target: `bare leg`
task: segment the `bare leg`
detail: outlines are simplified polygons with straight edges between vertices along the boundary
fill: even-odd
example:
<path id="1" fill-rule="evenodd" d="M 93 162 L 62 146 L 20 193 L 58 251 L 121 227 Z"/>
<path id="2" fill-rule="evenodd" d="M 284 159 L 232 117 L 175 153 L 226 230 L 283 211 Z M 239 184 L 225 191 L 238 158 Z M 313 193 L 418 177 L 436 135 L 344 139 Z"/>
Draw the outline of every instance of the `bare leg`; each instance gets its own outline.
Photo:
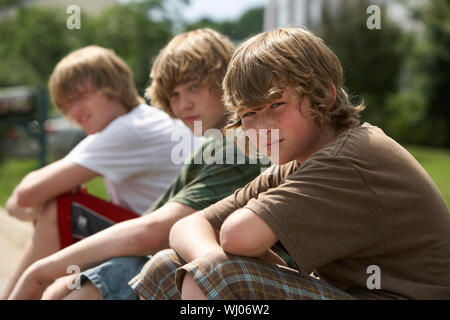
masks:
<path id="1" fill-rule="evenodd" d="M 93 285 L 91 281 L 87 280 L 79 289 L 70 289 L 74 286 L 74 282 L 77 276 L 76 274 L 63 277 L 58 279 L 51 285 L 47 288 L 42 297 L 42 300 L 102 300 L 101 294 L 97 287 Z"/>
<path id="2" fill-rule="evenodd" d="M 74 274 L 76 275 L 69 275 L 58 279 L 53 283 L 47 287 L 42 296 L 42 300 L 62 300 L 63 298 L 71 293 L 72 289 L 70 289 L 74 283 L 75 280 L 78 275 Z"/>
<path id="3" fill-rule="evenodd" d="M 192 277 L 189 273 L 186 273 L 186 274 L 183 280 L 181 296 L 182 300 L 207 300 L 206 296 L 205 296 Z"/>
<path id="4" fill-rule="evenodd" d="M 40 259 L 48 256 L 60 250 L 60 243 L 57 224 L 57 206 L 56 201 L 52 201 L 47 204 L 42 213 L 36 221 L 35 224 L 35 228 L 33 236 L 26 246 L 24 255 L 9 280 L 0 298 L 5 300 L 9 296 L 21 275 L 31 264 Z"/>
<path id="5" fill-rule="evenodd" d="M 65 300 L 102 300 L 102 298 L 101 294 L 99 290 L 91 281 L 87 280 L 81 287 L 79 290 L 72 290 L 68 295 L 63 298 Z"/>

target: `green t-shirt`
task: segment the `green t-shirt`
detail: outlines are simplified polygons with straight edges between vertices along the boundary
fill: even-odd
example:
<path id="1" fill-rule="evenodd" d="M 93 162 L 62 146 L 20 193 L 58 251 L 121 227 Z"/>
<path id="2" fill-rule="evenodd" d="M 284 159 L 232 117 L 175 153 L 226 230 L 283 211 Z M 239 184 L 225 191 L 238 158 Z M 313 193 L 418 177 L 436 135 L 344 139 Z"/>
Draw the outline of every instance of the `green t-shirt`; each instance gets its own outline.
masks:
<path id="1" fill-rule="evenodd" d="M 265 167 L 270 165 L 262 165 L 260 160 L 255 164 L 250 164 L 250 159 L 243 154 L 242 150 L 236 147 L 234 142 L 230 142 L 210 136 L 197 151 L 192 154 L 187 164 L 185 164 L 180 173 L 169 189 L 155 201 L 151 208 L 144 214 L 148 214 L 161 207 L 169 201 L 184 204 L 197 210 L 201 210 L 226 197 L 258 176 Z M 242 162 L 245 158 L 244 164 L 237 164 Z M 226 163 L 232 162 L 233 164 Z"/>

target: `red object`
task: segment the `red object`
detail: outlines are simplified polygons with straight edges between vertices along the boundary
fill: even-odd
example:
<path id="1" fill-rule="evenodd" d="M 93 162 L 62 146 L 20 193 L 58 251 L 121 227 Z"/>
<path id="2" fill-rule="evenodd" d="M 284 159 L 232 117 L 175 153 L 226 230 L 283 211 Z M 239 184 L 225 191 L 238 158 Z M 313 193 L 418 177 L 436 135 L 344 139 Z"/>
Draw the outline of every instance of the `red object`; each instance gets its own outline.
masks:
<path id="1" fill-rule="evenodd" d="M 78 193 L 68 193 L 60 195 L 57 199 L 58 221 L 59 236 L 62 249 L 80 240 L 80 239 L 73 238 L 72 234 L 71 211 L 72 203 L 76 202 L 86 207 L 112 221 L 117 223 L 139 217 L 139 215 L 130 210 L 124 208 L 87 193 L 86 189 L 82 188 Z"/>

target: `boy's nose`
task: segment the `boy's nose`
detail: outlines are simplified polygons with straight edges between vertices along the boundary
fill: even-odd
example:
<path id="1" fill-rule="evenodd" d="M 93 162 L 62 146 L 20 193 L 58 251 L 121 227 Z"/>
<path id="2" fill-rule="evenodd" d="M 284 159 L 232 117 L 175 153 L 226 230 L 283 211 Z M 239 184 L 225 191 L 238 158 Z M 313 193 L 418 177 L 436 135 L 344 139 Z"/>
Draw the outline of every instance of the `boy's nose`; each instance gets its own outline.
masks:
<path id="1" fill-rule="evenodd" d="M 81 105 L 82 104 L 75 104 L 71 106 L 68 113 L 69 117 L 75 120 L 77 120 L 81 117 L 83 113 L 83 109 Z"/>
<path id="2" fill-rule="evenodd" d="M 181 96 L 180 99 L 180 109 L 183 110 L 191 109 L 193 106 L 194 105 L 192 99 L 191 99 L 187 96 Z"/>
<path id="3" fill-rule="evenodd" d="M 263 112 L 257 116 L 256 127 L 256 129 L 265 129 L 269 130 L 274 129 L 279 129 L 276 124 L 271 114 L 266 112 Z"/>

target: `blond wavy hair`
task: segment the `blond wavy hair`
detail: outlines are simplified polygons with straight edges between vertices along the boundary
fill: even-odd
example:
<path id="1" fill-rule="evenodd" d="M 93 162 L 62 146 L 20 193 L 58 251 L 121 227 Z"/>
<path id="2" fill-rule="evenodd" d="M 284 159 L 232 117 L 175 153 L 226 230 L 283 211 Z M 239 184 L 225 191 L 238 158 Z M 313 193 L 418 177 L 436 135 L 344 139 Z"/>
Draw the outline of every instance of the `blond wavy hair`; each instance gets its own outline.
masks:
<path id="1" fill-rule="evenodd" d="M 162 109 L 175 119 L 175 116 L 170 106 L 170 95 L 175 87 L 180 84 L 195 80 L 199 80 L 201 84 L 207 83 L 211 89 L 217 89 L 222 94 L 221 84 L 233 51 L 234 46 L 229 38 L 209 28 L 204 28 L 180 34 L 173 38 L 160 52 L 154 61 L 150 75 L 151 80 L 151 84 L 146 90 L 145 97 L 149 99 L 153 105 Z"/>
<path id="2" fill-rule="evenodd" d="M 72 52 L 62 59 L 55 67 L 50 77 L 49 84 L 49 88 L 52 101 L 59 110 L 65 114 L 67 104 L 87 92 L 101 90 L 108 98 L 116 98 L 124 105 L 127 110 L 131 110 L 138 105 L 145 102 L 143 98 L 139 96 L 133 80 L 133 76 L 132 72 L 125 62 L 115 54 L 113 50 L 93 45 Z"/>
<path id="3" fill-rule="evenodd" d="M 351 104 L 347 94 L 343 88 L 343 70 L 340 62 L 330 48 L 326 46 L 322 40 L 303 27 L 286 27 L 262 33 L 249 39 L 238 48 L 233 55 L 223 82 L 223 101 L 230 113 L 228 129 L 240 127 L 240 119 L 238 113 L 242 108 L 259 109 L 281 97 L 285 86 L 292 86 L 301 97 L 308 96 L 311 102 L 311 114 L 314 120 L 321 128 L 326 125 L 331 125 L 335 130 L 346 129 L 360 124 L 358 114 L 364 107 L 363 103 L 356 107 Z M 336 87 L 336 100 L 331 90 L 331 84 Z"/>

